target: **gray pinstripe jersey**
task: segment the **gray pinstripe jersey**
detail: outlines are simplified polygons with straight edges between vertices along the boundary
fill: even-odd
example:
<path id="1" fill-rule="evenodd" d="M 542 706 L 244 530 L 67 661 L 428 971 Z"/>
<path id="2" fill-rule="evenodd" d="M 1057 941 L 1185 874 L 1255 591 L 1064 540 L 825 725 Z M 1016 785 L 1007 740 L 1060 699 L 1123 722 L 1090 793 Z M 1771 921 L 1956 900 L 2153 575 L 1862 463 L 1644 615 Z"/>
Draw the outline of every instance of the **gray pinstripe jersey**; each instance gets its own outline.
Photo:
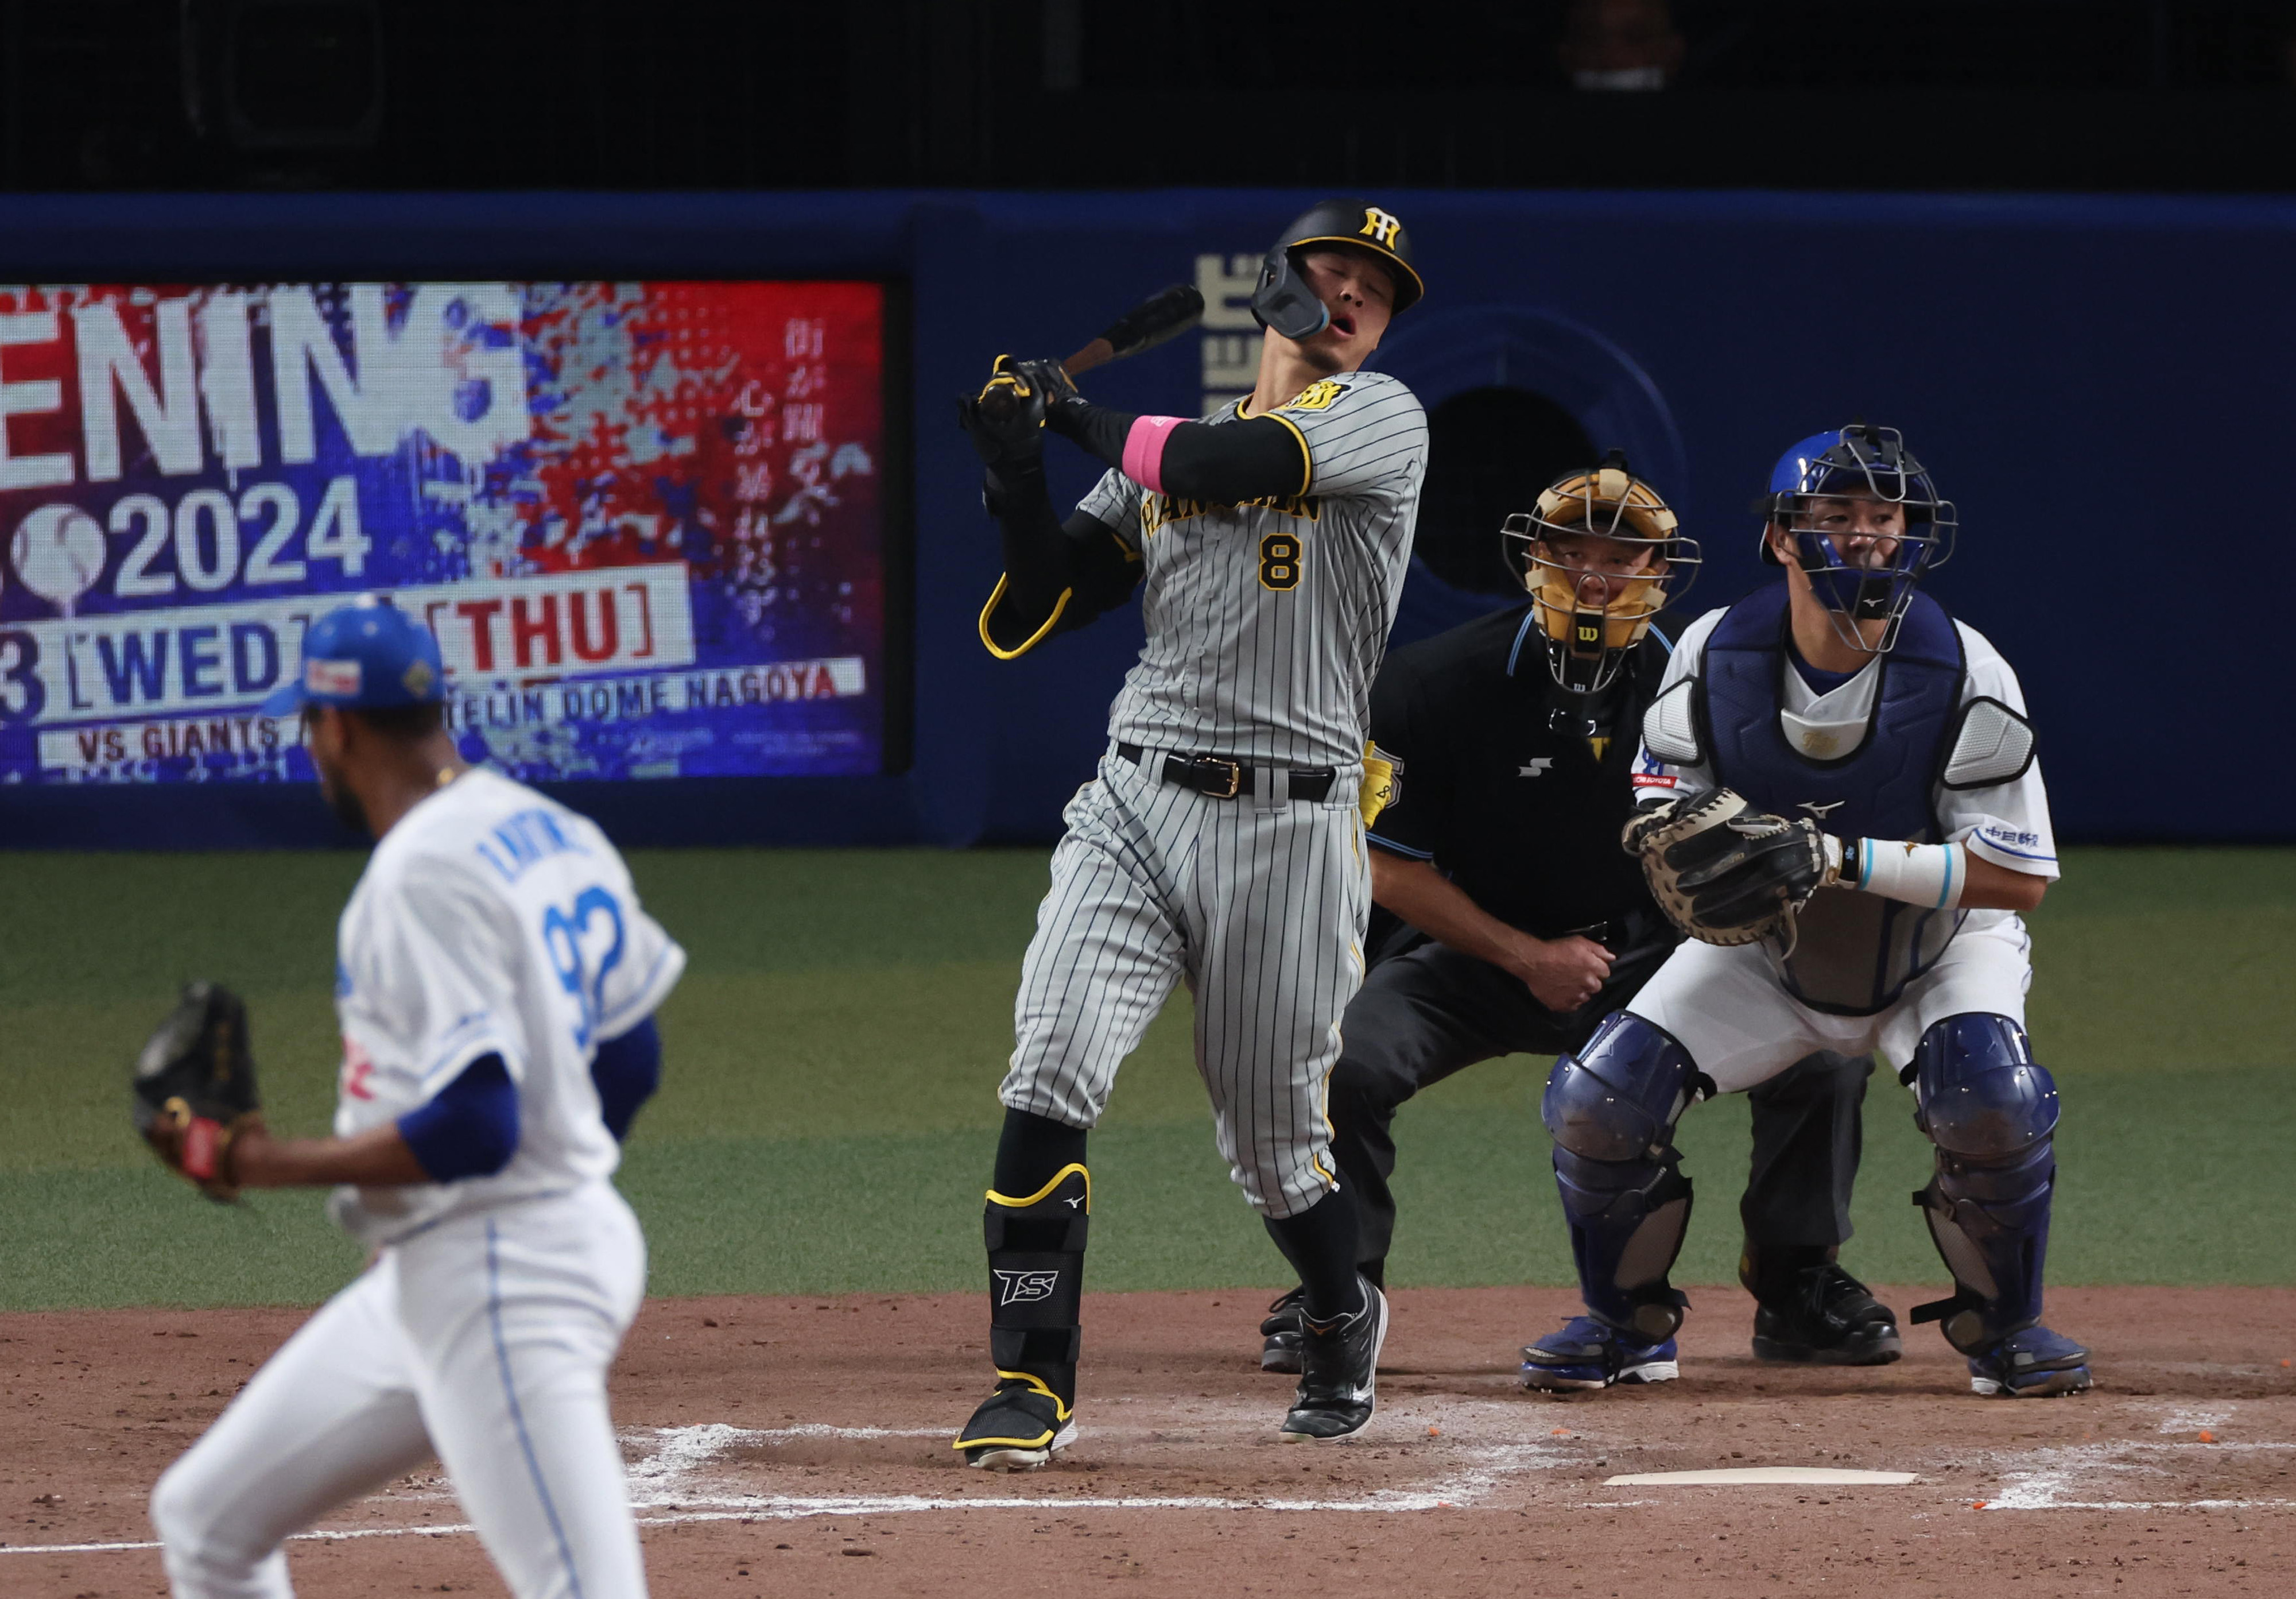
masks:
<path id="1" fill-rule="evenodd" d="M 1111 734 L 1147 747 L 1221 754 L 1259 764 L 1345 767 L 1360 760 L 1368 734 L 1369 686 L 1386 647 L 1407 561 L 1426 457 L 1424 410 L 1405 384 L 1387 374 L 1362 372 L 1317 381 L 1272 414 L 1302 437 L 1311 466 L 1300 493 L 1232 507 L 1152 494 L 1111 470 L 1079 506 L 1114 529 L 1143 556 L 1147 643 L 1111 708 Z M 1214 426 L 1237 421 L 1246 402 L 1235 402 L 1206 420 Z"/>

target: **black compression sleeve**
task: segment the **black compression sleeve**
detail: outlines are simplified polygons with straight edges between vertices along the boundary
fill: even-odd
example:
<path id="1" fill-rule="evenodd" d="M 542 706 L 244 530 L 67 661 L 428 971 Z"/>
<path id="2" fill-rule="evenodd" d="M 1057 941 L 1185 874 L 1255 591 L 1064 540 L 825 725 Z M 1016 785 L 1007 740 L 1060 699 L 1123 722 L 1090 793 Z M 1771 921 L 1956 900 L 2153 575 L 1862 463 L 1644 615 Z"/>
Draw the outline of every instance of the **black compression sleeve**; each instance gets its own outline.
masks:
<path id="1" fill-rule="evenodd" d="M 998 522 L 1007 590 L 998 609 L 1008 630 L 1018 627 L 1020 639 L 1032 636 L 1051 615 L 1063 591 L 1070 586 L 1069 542 L 1054 511 L 1041 463 L 1033 459 L 1023 466 L 1008 465 L 987 472 L 983 498 Z"/>
<path id="2" fill-rule="evenodd" d="M 1021 653 L 1047 633 L 1070 630 L 1123 601 L 1138 579 L 1139 566 L 1107 526 L 1082 510 L 1072 514 L 1064 524 L 1055 520 L 1040 463 L 1017 469 L 1008 466 L 988 473 L 983 497 L 998 521 L 1004 563 L 1004 588 L 982 614 L 983 635 L 994 651 L 1007 655 Z"/>
<path id="3" fill-rule="evenodd" d="M 1046 419 L 1046 427 L 1065 436 L 1112 468 L 1122 470 L 1125 445 L 1137 414 L 1079 400 L 1073 400 L 1051 407 Z"/>
<path id="4" fill-rule="evenodd" d="M 1161 472 L 1167 492 L 1176 496 L 1227 504 L 1259 499 L 1305 494 L 1309 475 L 1309 461 L 1300 435 L 1281 422 L 1263 416 L 1221 426 L 1185 422 L 1174 429 L 1164 452 Z"/>
<path id="5" fill-rule="evenodd" d="M 1173 427 L 1161 455 L 1161 490 L 1176 496 L 1231 504 L 1250 500 L 1305 493 L 1310 467 L 1305 446 L 1297 430 L 1273 417 L 1259 417 L 1218 426 L 1185 421 Z M 1120 470 L 1135 414 L 1078 400 L 1054 407 L 1047 423 L 1107 463 Z"/>

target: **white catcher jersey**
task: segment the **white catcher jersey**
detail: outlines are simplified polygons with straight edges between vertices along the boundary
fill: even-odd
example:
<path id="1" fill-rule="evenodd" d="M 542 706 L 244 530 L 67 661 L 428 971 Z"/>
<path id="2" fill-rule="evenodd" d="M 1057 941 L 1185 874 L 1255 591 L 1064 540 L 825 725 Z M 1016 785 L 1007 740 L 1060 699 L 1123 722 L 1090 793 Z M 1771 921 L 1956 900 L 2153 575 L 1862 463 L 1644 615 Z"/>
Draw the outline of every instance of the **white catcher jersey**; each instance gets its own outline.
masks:
<path id="1" fill-rule="evenodd" d="M 619 1164 L 619 1146 L 603 1121 L 590 1069 L 598 1042 L 627 1032 L 662 1002 L 684 970 L 685 953 L 641 907 L 625 863 L 594 824 L 521 783 L 477 768 L 419 803 L 379 843 L 339 922 L 337 1005 L 345 1049 L 334 1130 L 348 1136 L 416 1110 L 483 1054 L 498 1054 L 517 1089 L 521 1127 L 516 1153 L 499 1174 L 443 1184 L 338 1189 L 329 1208 L 338 1223 L 372 1246 L 392 1242 L 449 1216 L 573 1188 L 610 1175 Z"/>
<path id="2" fill-rule="evenodd" d="M 1150 748 L 1223 755 L 1257 765 L 1347 767 L 1361 760 L 1368 735 L 1369 687 L 1385 650 L 1408 559 L 1428 446 L 1424 411 L 1407 388 L 1391 375 L 1362 372 L 1319 381 L 1269 414 L 1300 435 L 1310 463 L 1298 493 L 1230 507 L 1148 492 L 1117 471 L 1109 471 L 1079 507 L 1112 529 L 1143 559 L 1146 644 L 1111 708 L 1111 735 Z M 1205 420 L 1218 426 L 1242 419 L 1247 401 L 1236 401 Z"/>
<path id="3" fill-rule="evenodd" d="M 2046 790 L 2038 758 L 2013 781 L 1978 789 L 1934 788 L 1931 803 L 1944 828 L 1941 841 L 1963 841 L 1972 854 L 2005 868 L 2054 881 L 2060 875 Z M 1881 674 L 1871 661 L 1858 674 L 1822 695 L 1790 668 L 1784 684 L 1790 726 L 1812 755 L 1847 755 L 1862 741 Z M 2026 705 L 2016 674 L 1995 647 L 1975 628 L 1956 620 L 1966 665 L 1960 702 L 1989 697 L 2024 715 Z M 1634 783 L 1638 800 L 1658 795 L 1695 798 L 1716 787 L 1710 766 L 1673 766 L 1659 759 L 1645 747 L 1640 752 Z M 1685 628 L 1673 652 L 1660 693 L 1700 668 L 1706 644 L 1726 610 L 1717 608 Z M 1961 924 L 1965 933 L 2017 922 L 2013 911 L 1978 910 L 1966 913 Z"/>

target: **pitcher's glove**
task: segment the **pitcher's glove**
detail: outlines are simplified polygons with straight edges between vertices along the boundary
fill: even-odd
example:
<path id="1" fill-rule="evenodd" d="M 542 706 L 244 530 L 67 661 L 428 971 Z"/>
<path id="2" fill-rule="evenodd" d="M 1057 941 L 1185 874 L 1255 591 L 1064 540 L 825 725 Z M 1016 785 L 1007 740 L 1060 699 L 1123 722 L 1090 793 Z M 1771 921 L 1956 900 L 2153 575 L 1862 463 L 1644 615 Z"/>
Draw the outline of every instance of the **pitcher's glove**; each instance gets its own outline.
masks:
<path id="1" fill-rule="evenodd" d="M 1726 788 L 1693 800 L 1675 800 L 1640 813 L 1628 823 L 1621 840 L 1628 853 L 1639 855 L 1651 891 L 1663 913 L 1685 934 L 1706 943 L 1726 946 L 1749 944 L 1774 935 L 1792 943 L 1795 914 L 1817 889 L 1835 882 L 1841 865 L 1841 845 L 1808 819 L 1791 820 L 1755 809 L 1741 796 Z"/>
<path id="2" fill-rule="evenodd" d="M 231 1201 L 239 1192 L 230 1161 L 232 1142 L 243 1127 L 259 1120 L 259 1103 L 243 1002 L 219 985 L 194 981 L 184 988 L 176 1009 L 152 1035 L 136 1060 L 132 1084 L 134 1124 L 163 1163 L 217 1201 Z"/>

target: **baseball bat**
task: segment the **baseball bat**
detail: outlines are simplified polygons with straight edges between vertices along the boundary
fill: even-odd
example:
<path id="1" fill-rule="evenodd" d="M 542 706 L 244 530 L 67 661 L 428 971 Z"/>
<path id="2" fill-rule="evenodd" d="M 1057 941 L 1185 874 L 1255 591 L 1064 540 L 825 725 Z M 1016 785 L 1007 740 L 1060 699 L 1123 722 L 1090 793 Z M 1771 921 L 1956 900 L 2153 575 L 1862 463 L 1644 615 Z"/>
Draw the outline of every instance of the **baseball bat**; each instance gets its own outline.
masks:
<path id="1" fill-rule="evenodd" d="M 1198 323 L 1205 307 L 1201 292 L 1192 284 L 1179 283 L 1146 298 L 1111 324 L 1100 335 L 1062 362 L 1062 368 L 1072 377 L 1107 362 L 1134 355 L 1162 342 Z"/>
<path id="2" fill-rule="evenodd" d="M 1193 284 L 1175 284 L 1143 299 L 1111 324 L 1099 336 L 1060 363 L 1071 377 L 1108 362 L 1135 354 L 1175 336 L 1201 319 L 1204 300 Z M 983 396 L 980 404 L 1000 416 L 1013 403 L 1007 390 L 994 387 Z"/>

